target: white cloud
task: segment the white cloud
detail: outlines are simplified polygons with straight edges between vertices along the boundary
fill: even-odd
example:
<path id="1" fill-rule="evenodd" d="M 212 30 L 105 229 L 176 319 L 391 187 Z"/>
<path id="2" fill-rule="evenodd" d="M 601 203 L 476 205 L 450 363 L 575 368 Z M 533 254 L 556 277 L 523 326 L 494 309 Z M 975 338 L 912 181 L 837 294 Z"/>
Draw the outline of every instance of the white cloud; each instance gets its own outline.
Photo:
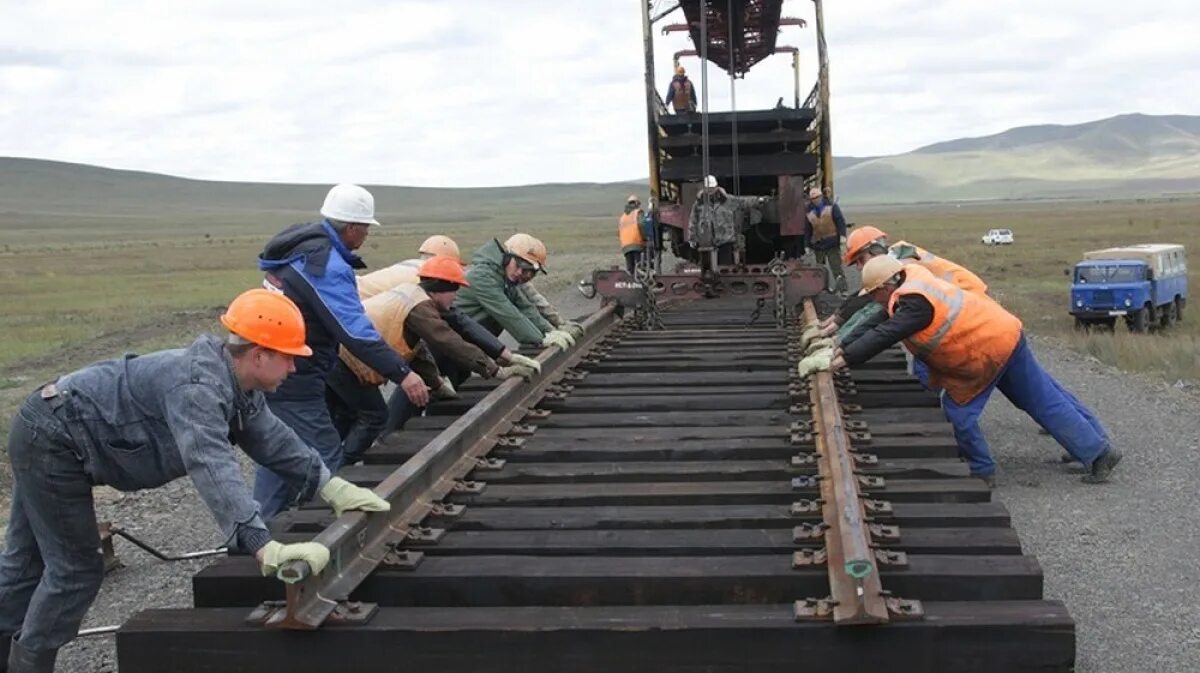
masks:
<path id="1" fill-rule="evenodd" d="M 493 185 L 549 181 L 616 180 L 647 174 L 640 20 L 635 2 L 445 0 L 247 3 L 231 0 L 185 3 L 44 0 L 7 6 L 0 36 L 0 152 L 217 179 L 441 185 Z M 1021 124 L 1078 122 L 1125 112 L 1188 113 L 1200 80 L 1200 17 L 1190 1 L 1159 0 L 1151 12 L 1138 13 L 1114 0 L 1058 0 L 1033 6 L 970 0 L 933 4 L 911 0 L 873 0 L 869 3 L 826 2 L 834 100 L 834 148 L 840 154 L 886 154 L 965 135 L 983 135 Z M 739 109 L 764 108 L 793 98 L 791 57 L 777 54 L 736 82 Z M 801 98 L 812 88 L 816 59 L 810 1 L 787 0 L 783 14 L 809 19 L 809 28 L 785 27 L 777 42 L 802 48 Z M 693 48 L 685 34 L 656 32 L 656 84 L 665 91 L 673 51 Z M 730 98 L 728 77 L 709 67 L 709 107 L 727 110 Z M 684 58 L 694 82 L 701 81 L 698 58 Z M 661 23 L 680 21 L 678 11 Z"/>

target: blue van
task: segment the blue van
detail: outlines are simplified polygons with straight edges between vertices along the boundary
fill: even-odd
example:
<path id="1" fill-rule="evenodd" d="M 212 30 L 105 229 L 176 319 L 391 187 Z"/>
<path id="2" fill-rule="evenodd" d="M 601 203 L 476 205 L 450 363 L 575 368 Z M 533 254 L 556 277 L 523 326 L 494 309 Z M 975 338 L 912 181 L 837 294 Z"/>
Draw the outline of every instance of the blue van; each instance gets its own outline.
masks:
<path id="1" fill-rule="evenodd" d="M 1183 246 L 1175 244 L 1142 244 L 1087 252 L 1074 269 L 1070 312 L 1077 328 L 1084 329 L 1095 326 L 1114 328 L 1117 318 L 1122 317 L 1131 332 L 1144 332 L 1152 325 L 1167 327 L 1182 318 L 1188 295 L 1186 259 Z"/>

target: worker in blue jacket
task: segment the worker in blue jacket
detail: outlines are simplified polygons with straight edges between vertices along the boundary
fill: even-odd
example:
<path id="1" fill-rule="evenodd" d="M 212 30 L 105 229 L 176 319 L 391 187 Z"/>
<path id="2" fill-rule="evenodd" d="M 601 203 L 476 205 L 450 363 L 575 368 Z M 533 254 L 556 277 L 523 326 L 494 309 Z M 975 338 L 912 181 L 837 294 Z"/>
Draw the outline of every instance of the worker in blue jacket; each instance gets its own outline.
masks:
<path id="1" fill-rule="evenodd" d="M 341 441 L 330 416 L 326 400 L 326 380 L 338 358 L 338 345 L 343 345 L 353 355 L 387 380 L 396 383 L 414 406 L 423 409 L 429 401 L 429 389 L 419 375 L 382 338 L 364 312 L 353 271 L 367 266 L 353 251 L 364 243 L 370 226 L 376 226 L 373 195 L 358 185 L 340 184 L 330 190 L 321 209 L 321 222 L 293 225 L 269 241 L 259 259 L 259 267 L 266 272 L 265 287 L 281 291 L 298 305 L 305 320 L 307 344 L 313 352 L 312 356 L 296 363 L 296 372 L 266 398 L 273 413 L 293 429 L 308 445 L 316 449 L 331 472 L 336 472 L 342 463 Z M 295 499 L 286 482 L 268 468 L 257 469 L 254 494 L 268 520 Z"/>

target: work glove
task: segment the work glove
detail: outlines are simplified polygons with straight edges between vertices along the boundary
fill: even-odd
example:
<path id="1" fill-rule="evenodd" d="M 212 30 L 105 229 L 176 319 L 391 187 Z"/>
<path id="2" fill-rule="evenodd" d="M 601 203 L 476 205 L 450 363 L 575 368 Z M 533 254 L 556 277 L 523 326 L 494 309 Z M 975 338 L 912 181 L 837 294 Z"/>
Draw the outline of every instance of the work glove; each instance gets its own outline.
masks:
<path id="1" fill-rule="evenodd" d="M 514 365 L 500 367 L 496 373 L 496 378 L 503 380 L 514 377 L 519 377 L 528 382 L 533 374 L 533 370 L 522 365 L 516 364 Z"/>
<path id="2" fill-rule="evenodd" d="M 823 331 L 819 324 L 815 323 L 811 323 L 805 327 L 801 334 L 800 341 L 801 348 L 806 350 L 811 342 L 815 339 L 822 336 Z"/>
<path id="3" fill-rule="evenodd" d="M 452 400 L 459 399 L 460 396 L 449 379 L 442 377 L 440 385 L 433 393 L 433 398 L 441 400 Z"/>
<path id="4" fill-rule="evenodd" d="M 805 351 L 805 356 L 812 355 L 822 348 L 832 348 L 836 345 L 831 337 L 822 336 L 812 340 L 809 344 Z"/>
<path id="5" fill-rule="evenodd" d="M 560 330 L 568 332 L 574 340 L 580 340 L 584 334 L 584 328 L 578 322 L 568 321 L 559 327 Z"/>
<path id="6" fill-rule="evenodd" d="M 521 366 L 540 374 L 542 370 L 542 364 L 536 359 L 516 353 L 511 353 L 508 359 L 509 364 Z"/>
<path id="7" fill-rule="evenodd" d="M 573 345 L 573 341 L 568 333 L 558 330 L 552 330 L 545 335 L 541 344 L 546 347 L 557 347 L 564 351 L 568 349 Z"/>
<path id="8" fill-rule="evenodd" d="M 391 507 L 389 502 L 382 499 L 371 490 L 357 486 L 337 476 L 331 478 L 321 490 L 319 494 L 322 499 L 333 507 L 336 515 L 340 517 L 345 511 L 353 510 L 369 512 L 376 512 L 389 511 Z"/>
<path id="9" fill-rule="evenodd" d="M 308 542 L 289 544 L 285 545 L 276 541 L 270 541 L 262 548 L 263 554 L 261 564 L 261 571 L 263 576 L 277 575 L 281 567 L 292 561 L 303 561 L 308 564 L 313 574 L 318 574 L 327 566 L 330 559 L 330 550 L 320 543 Z"/>
<path id="10" fill-rule="evenodd" d="M 798 363 L 798 374 L 803 379 L 807 379 L 815 373 L 823 371 L 830 371 L 835 352 L 833 348 L 823 348 L 804 358 Z"/>

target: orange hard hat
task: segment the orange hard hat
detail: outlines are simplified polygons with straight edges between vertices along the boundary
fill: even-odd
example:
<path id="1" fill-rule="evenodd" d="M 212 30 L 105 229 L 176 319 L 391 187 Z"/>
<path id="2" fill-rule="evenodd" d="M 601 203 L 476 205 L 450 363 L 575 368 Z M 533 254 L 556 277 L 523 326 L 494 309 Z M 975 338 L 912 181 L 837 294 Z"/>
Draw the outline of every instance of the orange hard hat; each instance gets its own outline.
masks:
<path id="1" fill-rule="evenodd" d="M 504 247 L 507 252 L 534 265 L 535 269 L 545 272 L 545 268 L 547 257 L 547 250 L 545 245 L 538 239 L 528 234 L 522 233 L 517 233 L 505 240 Z"/>
<path id="2" fill-rule="evenodd" d="M 437 255 L 425 261 L 418 269 L 418 277 L 423 278 L 431 278 L 451 282 L 463 287 L 470 286 L 464 274 L 462 265 L 457 258 L 447 255 Z"/>
<path id="3" fill-rule="evenodd" d="M 685 67 L 681 65 L 677 65 L 675 71 L 676 75 L 685 75 L 686 73 Z"/>
<path id="4" fill-rule="evenodd" d="M 300 310 L 293 301 L 281 293 L 261 288 L 245 291 L 234 299 L 220 318 L 220 322 L 233 334 L 259 346 L 286 354 L 306 357 L 312 355 L 312 351 L 306 344 L 306 333 L 304 319 Z"/>
<path id="5" fill-rule="evenodd" d="M 882 240 L 886 241 L 887 236 L 885 232 L 873 226 L 868 225 L 854 229 L 847 238 L 847 246 L 843 261 L 847 264 L 851 264 L 863 250 L 873 243 Z"/>

